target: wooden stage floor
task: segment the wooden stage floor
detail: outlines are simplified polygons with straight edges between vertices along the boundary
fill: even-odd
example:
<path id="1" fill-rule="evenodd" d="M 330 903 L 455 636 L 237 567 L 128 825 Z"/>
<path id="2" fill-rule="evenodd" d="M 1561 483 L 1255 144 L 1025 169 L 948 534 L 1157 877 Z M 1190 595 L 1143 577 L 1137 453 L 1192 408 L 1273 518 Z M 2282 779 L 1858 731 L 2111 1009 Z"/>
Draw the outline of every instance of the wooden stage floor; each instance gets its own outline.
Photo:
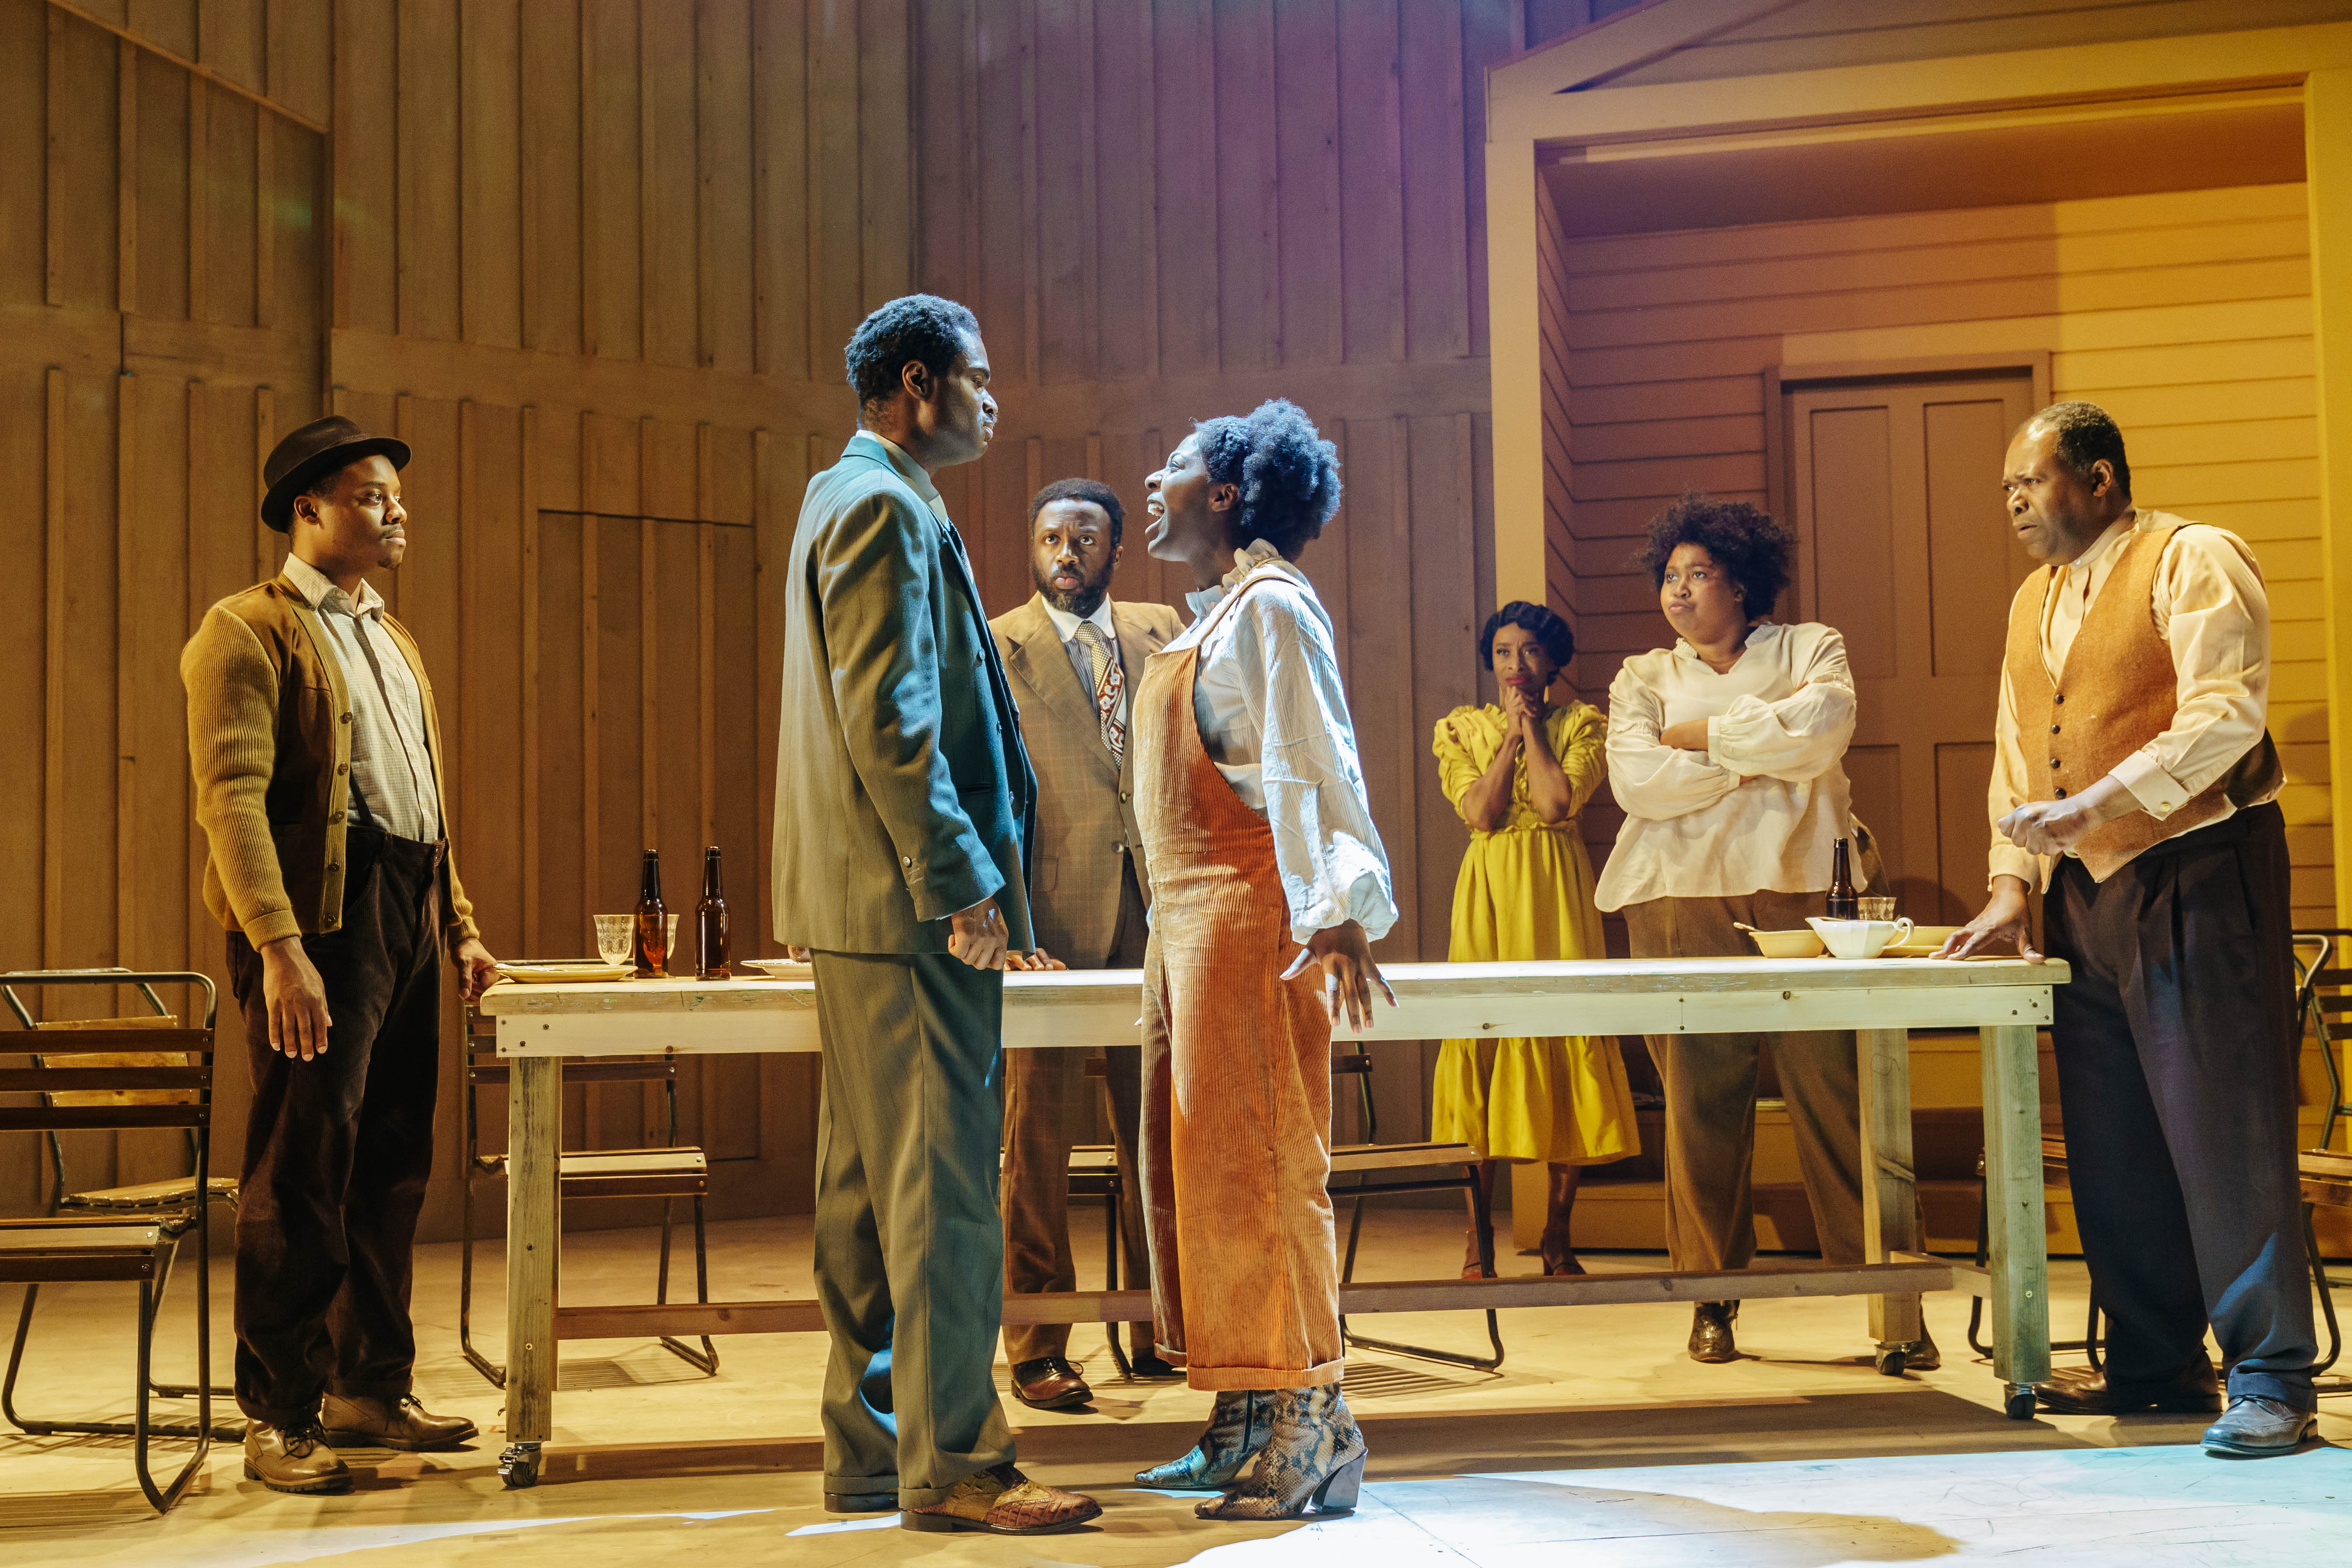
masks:
<path id="1" fill-rule="evenodd" d="M 1702 1368 L 1682 1355 L 1688 1312 L 1674 1305 L 1528 1310 L 1504 1316 L 1508 1359 L 1497 1375 L 1372 1354 L 1351 1363 L 1350 1396 L 1374 1447 L 1371 1479 L 1358 1515 L 1304 1527 L 1212 1525 L 1192 1518 L 1192 1500 L 1133 1489 L 1132 1471 L 1181 1450 L 1199 1428 L 1208 1400 L 1178 1385 L 1118 1384 L 1097 1329 L 1076 1330 L 1073 1349 L 1100 1390 L 1094 1414 L 1037 1415 L 1013 1405 L 1025 1465 L 1043 1479 L 1095 1491 L 1107 1508 L 1098 1531 L 1031 1541 L 908 1534 L 892 1519 L 836 1521 L 820 1511 L 816 1405 L 824 1351 L 815 1335 L 728 1338 L 719 1377 L 706 1381 L 649 1342 L 570 1346 L 545 1479 L 529 1492 L 502 1491 L 496 1474 L 499 1396 L 457 1355 L 455 1247 L 419 1249 L 420 1393 L 431 1407 L 472 1415 L 486 1430 L 471 1451 L 433 1457 L 354 1453 L 358 1488 L 344 1499 L 284 1498 L 245 1480 L 231 1445 L 173 1515 L 158 1521 L 137 1498 L 122 1442 L 0 1434 L 0 1562 L 262 1568 L 296 1563 L 557 1565 L 997 1563 L 1176 1564 L 1214 1551 L 1217 1563 L 1429 1564 L 1433 1568 L 1702 1563 L 1802 1565 L 2020 1557 L 2039 1563 L 2220 1564 L 2334 1560 L 2352 1538 L 2352 1451 L 2326 1446 L 2290 1458 L 2236 1464 L 2201 1456 L 2197 1418 L 2005 1420 L 1991 1372 L 1965 1351 L 1966 1298 L 1929 1297 L 1927 1319 L 1947 1356 L 1944 1371 L 1890 1381 L 1872 1371 L 1860 1300 L 1768 1300 L 1742 1311 L 1742 1363 Z M 46 1290 L 19 1405 L 59 1415 L 124 1409 L 130 1295 L 117 1287 Z M 809 1287 L 806 1219 L 714 1226 L 714 1294 L 803 1294 Z M 1430 1278 L 1458 1258 L 1459 1223 L 1440 1210 L 1393 1210 L 1367 1219 L 1366 1277 Z M 572 1300 L 635 1300 L 651 1292 L 650 1234 L 604 1231 L 569 1238 L 564 1268 Z M 1474 1315 L 1383 1320 L 1381 1329 L 1468 1351 L 1484 1341 Z M 2078 1333 L 2086 1282 L 2077 1262 L 2053 1265 L 2054 1328 Z M 162 1338 L 164 1375 L 183 1375 L 185 1299 Z M 496 1351 L 502 1321 L 496 1264 L 475 1312 Z M 2352 1445 L 2352 1398 L 2324 1401 L 2323 1436 Z M 228 1289 L 218 1289 L 216 1366 L 226 1368 Z M 1600 1257 L 1590 1267 L 1656 1268 L 1654 1256 Z M 1508 1258 L 1506 1272 L 1535 1272 L 1534 1258 Z M 1099 1235 L 1081 1208 L 1080 1242 Z"/>

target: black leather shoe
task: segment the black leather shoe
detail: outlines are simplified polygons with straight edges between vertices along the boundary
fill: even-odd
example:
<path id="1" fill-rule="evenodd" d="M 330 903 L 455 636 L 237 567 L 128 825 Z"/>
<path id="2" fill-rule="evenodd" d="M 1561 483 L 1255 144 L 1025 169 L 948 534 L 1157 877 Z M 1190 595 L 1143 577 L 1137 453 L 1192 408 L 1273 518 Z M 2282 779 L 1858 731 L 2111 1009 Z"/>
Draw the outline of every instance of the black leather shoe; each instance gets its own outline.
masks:
<path id="1" fill-rule="evenodd" d="M 2240 1395 L 2230 1398 L 2226 1414 L 2202 1435 L 2202 1447 L 2210 1455 L 2256 1458 L 2291 1454 L 2316 1434 L 2316 1414 L 2267 1396 Z"/>
<path id="2" fill-rule="evenodd" d="M 2067 1371 L 2033 1388 L 2038 1401 L 2044 1410 L 2066 1415 L 2115 1415 L 2153 1412 L 2189 1414 L 2220 1413 L 2223 1405 L 2213 1367 L 2201 1356 L 2174 1378 L 2154 1382 L 2114 1383 L 2103 1373 Z"/>
<path id="3" fill-rule="evenodd" d="M 1131 1375 L 1138 1380 L 1171 1380 L 1181 1377 L 1183 1373 L 1181 1369 L 1153 1352 L 1138 1352 L 1130 1355 L 1129 1363 Z"/>
<path id="4" fill-rule="evenodd" d="M 1732 1327 L 1739 1307 L 1737 1301 L 1696 1303 L 1693 1325 L 1688 1342 L 1688 1353 L 1693 1360 L 1704 1363 L 1723 1363 L 1739 1359 Z"/>
<path id="5" fill-rule="evenodd" d="M 1054 1356 L 1024 1362 L 1011 1368 L 1012 1387 L 1015 1397 L 1026 1406 L 1042 1410 L 1063 1410 L 1086 1405 L 1093 1399 L 1091 1390 L 1076 1369 L 1065 1357 Z"/>
<path id="6" fill-rule="evenodd" d="M 1915 1372 L 1937 1371 L 1941 1365 L 1940 1351 L 1923 1323 L 1921 1339 L 1888 1347 L 1900 1350 L 1903 1353 L 1905 1370 Z"/>

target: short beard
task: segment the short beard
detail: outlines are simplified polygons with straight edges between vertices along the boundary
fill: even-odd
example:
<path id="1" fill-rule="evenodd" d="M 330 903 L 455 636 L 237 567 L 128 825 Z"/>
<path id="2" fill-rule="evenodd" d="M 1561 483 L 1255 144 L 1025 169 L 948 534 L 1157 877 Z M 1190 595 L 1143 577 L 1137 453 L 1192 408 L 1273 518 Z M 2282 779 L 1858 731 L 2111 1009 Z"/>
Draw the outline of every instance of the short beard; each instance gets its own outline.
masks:
<path id="1" fill-rule="evenodd" d="M 1048 604 L 1058 611 L 1084 620 L 1092 616 L 1108 596 L 1108 583 L 1083 584 L 1078 588 L 1066 593 L 1055 590 L 1041 581 L 1035 585 Z"/>

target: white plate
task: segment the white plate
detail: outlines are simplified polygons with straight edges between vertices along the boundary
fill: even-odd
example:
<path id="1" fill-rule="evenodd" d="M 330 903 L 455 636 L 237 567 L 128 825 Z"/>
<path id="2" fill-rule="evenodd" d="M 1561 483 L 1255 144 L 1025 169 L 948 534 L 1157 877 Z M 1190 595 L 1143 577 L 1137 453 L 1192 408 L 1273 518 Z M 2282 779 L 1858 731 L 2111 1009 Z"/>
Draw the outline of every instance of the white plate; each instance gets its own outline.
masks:
<path id="1" fill-rule="evenodd" d="M 629 966 L 608 964 L 593 961 L 514 961 L 499 963 L 496 967 L 501 977 L 525 984 L 556 984 L 570 983 L 609 984 L 629 979 L 633 972 Z"/>
<path id="2" fill-rule="evenodd" d="M 771 980 L 814 981 L 814 972 L 812 963 L 782 959 L 745 959 L 738 962 L 741 967 L 760 972 L 761 976 Z"/>

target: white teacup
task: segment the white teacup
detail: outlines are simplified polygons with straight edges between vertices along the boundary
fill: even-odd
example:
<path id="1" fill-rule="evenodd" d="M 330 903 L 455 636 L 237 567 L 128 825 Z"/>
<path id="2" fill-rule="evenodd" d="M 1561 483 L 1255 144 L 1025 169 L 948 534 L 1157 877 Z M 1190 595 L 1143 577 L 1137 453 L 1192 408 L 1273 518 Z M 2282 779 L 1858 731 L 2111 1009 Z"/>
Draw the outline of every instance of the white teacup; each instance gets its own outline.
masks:
<path id="1" fill-rule="evenodd" d="M 1822 917 L 1810 917 L 1808 922 L 1822 938 L 1832 955 L 1843 959 L 1866 959 L 1877 957 L 1885 948 L 1906 942 L 1914 928 L 1908 917 L 1892 921 L 1834 920 Z"/>

